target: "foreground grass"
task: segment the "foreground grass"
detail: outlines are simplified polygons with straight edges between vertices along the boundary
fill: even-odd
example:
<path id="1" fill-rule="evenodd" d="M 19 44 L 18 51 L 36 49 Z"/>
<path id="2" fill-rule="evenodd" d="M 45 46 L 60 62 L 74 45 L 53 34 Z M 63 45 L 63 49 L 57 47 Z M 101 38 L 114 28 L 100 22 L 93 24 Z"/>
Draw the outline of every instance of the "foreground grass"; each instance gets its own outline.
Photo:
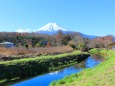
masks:
<path id="1" fill-rule="evenodd" d="M 68 66 L 72 65 L 78 62 L 77 61 L 77 60 L 80 56 L 80 58 L 86 56 L 87 58 L 88 54 L 80 52 L 81 51 L 74 51 L 70 53 L 61 54 L 57 55 L 51 55 L 41 56 L 34 58 L 27 58 L 16 60 L 6 61 L 0 62 L 0 84 L 5 83 L 3 82 L 11 81 L 17 79 L 28 77 L 40 74 L 51 71 L 55 70 Z"/>
<path id="2" fill-rule="evenodd" d="M 94 50 L 90 50 L 90 53 L 97 54 L 99 54 L 103 56 L 108 59 L 108 60 L 104 62 L 92 69 L 89 68 L 89 69 L 84 70 L 81 72 L 80 73 L 71 75 L 64 78 L 63 79 L 56 82 L 52 82 L 51 85 L 52 86 L 115 86 L 115 51 L 111 50 L 108 51 L 104 50 L 92 49 Z"/>

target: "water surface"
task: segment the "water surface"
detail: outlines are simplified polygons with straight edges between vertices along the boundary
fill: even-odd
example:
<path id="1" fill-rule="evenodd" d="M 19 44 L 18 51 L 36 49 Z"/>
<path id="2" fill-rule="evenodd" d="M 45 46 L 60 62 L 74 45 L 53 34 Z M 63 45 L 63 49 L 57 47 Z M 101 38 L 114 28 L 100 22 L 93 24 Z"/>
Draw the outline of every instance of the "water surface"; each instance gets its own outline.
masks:
<path id="1" fill-rule="evenodd" d="M 68 75 L 77 73 L 83 70 L 84 69 L 88 68 L 92 68 L 99 64 L 101 61 L 100 59 L 96 59 L 90 56 L 86 59 L 86 60 L 75 65 L 65 68 L 62 69 L 54 72 L 49 73 L 35 77 L 30 79 L 19 82 L 11 85 L 12 86 L 49 86 L 49 85 L 52 81 L 61 79 L 65 77 L 65 76 L 69 76 Z"/>

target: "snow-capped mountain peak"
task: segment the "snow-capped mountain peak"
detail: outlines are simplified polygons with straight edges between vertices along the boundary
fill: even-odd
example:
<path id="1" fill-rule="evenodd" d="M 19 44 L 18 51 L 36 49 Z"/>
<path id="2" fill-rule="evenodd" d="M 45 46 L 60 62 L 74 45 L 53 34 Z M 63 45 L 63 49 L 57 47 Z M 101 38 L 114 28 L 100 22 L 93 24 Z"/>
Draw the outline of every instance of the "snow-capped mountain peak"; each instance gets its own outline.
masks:
<path id="1" fill-rule="evenodd" d="M 60 26 L 55 23 L 49 23 L 44 26 L 37 30 L 35 30 L 39 32 L 40 31 L 51 31 L 49 32 L 54 31 L 59 31 L 57 30 L 68 31 L 66 29 Z"/>

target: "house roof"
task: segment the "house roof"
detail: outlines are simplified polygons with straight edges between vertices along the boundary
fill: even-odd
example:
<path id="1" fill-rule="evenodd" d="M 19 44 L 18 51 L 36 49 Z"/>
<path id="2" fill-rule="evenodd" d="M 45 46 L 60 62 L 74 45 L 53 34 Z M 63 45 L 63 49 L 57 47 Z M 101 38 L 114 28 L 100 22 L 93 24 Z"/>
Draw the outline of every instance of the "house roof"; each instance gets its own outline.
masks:
<path id="1" fill-rule="evenodd" d="M 3 42 L 1 43 L 0 44 L 15 44 L 11 42 Z"/>

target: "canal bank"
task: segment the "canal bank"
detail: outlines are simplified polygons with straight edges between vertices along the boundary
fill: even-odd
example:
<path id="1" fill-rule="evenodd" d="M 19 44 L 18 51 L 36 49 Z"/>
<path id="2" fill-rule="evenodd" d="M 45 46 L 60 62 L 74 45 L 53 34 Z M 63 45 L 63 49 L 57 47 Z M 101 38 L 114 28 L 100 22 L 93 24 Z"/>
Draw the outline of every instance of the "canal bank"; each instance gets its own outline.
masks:
<path id="1" fill-rule="evenodd" d="M 93 49 L 89 51 L 92 54 L 97 54 L 102 56 L 107 60 L 103 62 L 94 68 L 93 69 L 89 68 L 78 73 L 79 74 L 74 74 L 64 78 L 58 81 L 54 82 L 52 82 L 50 86 L 114 86 L 115 84 L 115 52 L 114 50 L 110 50 L 106 51 L 108 50 L 97 49 Z"/>
<path id="2" fill-rule="evenodd" d="M 2 84 L 6 82 L 13 81 L 17 79 L 19 79 L 33 76 L 41 74 L 52 71 L 56 70 L 72 65 L 77 63 L 81 60 L 86 58 L 90 55 L 89 54 L 80 52 L 78 51 L 74 51 L 74 52 L 66 54 L 62 54 L 53 56 L 45 56 L 34 58 L 27 58 L 18 60 L 14 60 L 10 61 L 0 62 L 0 84 Z"/>
<path id="3" fill-rule="evenodd" d="M 64 68 L 63 68 L 60 70 L 59 70 L 52 72 L 48 73 L 38 76 L 34 77 L 30 79 L 28 79 L 21 81 L 10 84 L 12 86 L 49 86 L 52 81 L 59 80 L 65 77 L 66 76 L 68 76 L 72 74 L 75 74 L 85 69 L 89 68 L 93 68 L 97 65 L 101 63 L 101 59 L 95 57 L 95 58 L 91 56 L 89 56 L 89 57 L 76 64 L 75 65 Z"/>

